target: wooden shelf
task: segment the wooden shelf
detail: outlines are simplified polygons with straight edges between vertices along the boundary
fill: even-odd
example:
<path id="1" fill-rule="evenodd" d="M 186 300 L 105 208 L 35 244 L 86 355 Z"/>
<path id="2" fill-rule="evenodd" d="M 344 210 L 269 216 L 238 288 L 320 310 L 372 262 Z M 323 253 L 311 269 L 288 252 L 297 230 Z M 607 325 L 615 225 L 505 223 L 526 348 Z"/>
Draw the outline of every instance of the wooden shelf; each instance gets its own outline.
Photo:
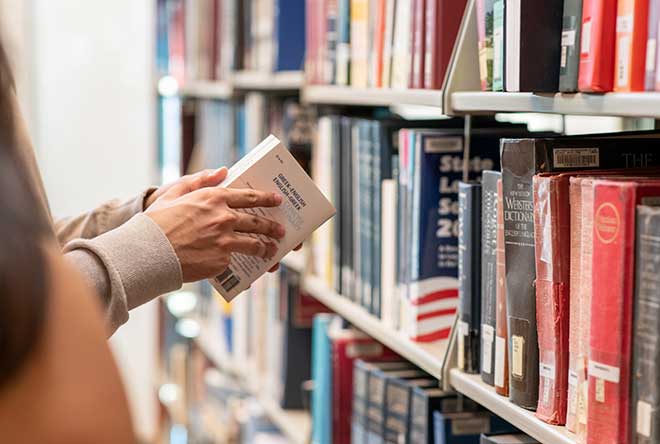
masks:
<path id="1" fill-rule="evenodd" d="M 329 289 L 322 280 L 314 276 L 308 275 L 303 278 L 303 288 L 318 300 L 362 331 L 393 350 L 403 357 L 427 372 L 440 381 L 443 375 L 444 361 L 449 344 L 448 340 L 440 341 L 430 344 L 422 344 L 413 342 L 400 331 L 394 331 L 391 327 L 387 326 L 379 319 L 369 313 L 363 308 Z"/>
<path id="2" fill-rule="evenodd" d="M 207 99 L 227 100 L 233 97 L 233 90 L 232 85 L 226 82 L 206 81 L 196 81 L 192 82 L 189 82 L 180 88 L 180 95 L 187 97 Z"/>
<path id="3" fill-rule="evenodd" d="M 415 105 L 429 106 L 436 107 L 438 111 L 438 116 L 442 115 L 443 103 L 443 91 L 437 90 L 401 89 L 402 90 L 378 88 L 357 88 L 345 86 L 325 85 L 306 85 L 302 91 L 302 100 L 307 103 L 314 104 L 363 106 L 382 106 Z"/>
<path id="4" fill-rule="evenodd" d="M 466 374 L 457 369 L 452 369 L 449 373 L 449 382 L 454 389 L 475 401 L 542 443 L 547 444 L 575 444 L 577 437 L 562 426 L 553 426 L 546 423 L 537 418 L 534 413 L 517 406 L 504 397 L 497 394 L 492 386 L 485 384 L 479 375 Z"/>
<path id="5" fill-rule="evenodd" d="M 291 91 L 298 91 L 302 87 L 304 79 L 304 75 L 302 71 L 285 71 L 269 73 L 254 71 L 240 71 L 233 74 L 232 79 L 232 84 L 235 89 L 274 92 L 280 91 L 284 92 Z"/>
<path id="6" fill-rule="evenodd" d="M 577 94 L 545 94 L 523 93 L 491 92 L 475 91 L 471 92 L 455 92 L 450 96 L 451 107 L 454 113 L 485 113 L 506 112 L 549 113 L 571 115 L 612 116 L 633 117 L 649 117 L 660 118 L 660 93 L 650 92 L 637 93 Z"/>

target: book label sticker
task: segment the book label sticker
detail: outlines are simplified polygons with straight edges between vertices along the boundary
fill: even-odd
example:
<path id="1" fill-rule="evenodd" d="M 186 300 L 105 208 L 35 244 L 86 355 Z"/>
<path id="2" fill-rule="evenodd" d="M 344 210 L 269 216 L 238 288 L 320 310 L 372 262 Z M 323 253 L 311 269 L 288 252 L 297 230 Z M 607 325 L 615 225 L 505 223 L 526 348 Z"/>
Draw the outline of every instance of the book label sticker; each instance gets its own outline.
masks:
<path id="1" fill-rule="evenodd" d="M 553 380 L 555 379 L 555 366 L 550 364 L 544 363 L 540 362 L 542 363 L 539 363 L 539 373 L 541 377 Z"/>
<path id="2" fill-rule="evenodd" d="M 578 394 L 577 389 L 578 381 L 577 374 L 574 370 L 569 370 L 568 387 L 567 408 L 569 415 L 573 416 L 577 416 L 578 402 Z"/>
<path id="3" fill-rule="evenodd" d="M 596 378 L 595 393 L 595 398 L 597 402 L 604 403 L 605 401 L 605 380 L 600 378 Z"/>
<path id="4" fill-rule="evenodd" d="M 629 74 L 629 66 L 631 46 L 631 38 L 628 34 L 623 36 L 620 36 L 618 40 L 617 51 L 618 56 L 616 61 L 617 65 L 616 69 L 617 83 L 618 87 L 624 87 L 628 84 Z"/>
<path id="5" fill-rule="evenodd" d="M 552 385 L 549 379 L 542 379 L 541 383 L 543 387 L 541 400 L 543 404 L 547 406 L 549 404 L 550 398 L 550 393 L 551 385 Z"/>
<path id="6" fill-rule="evenodd" d="M 521 336 L 515 335 L 511 335 L 512 347 L 512 376 L 519 378 L 524 378 L 524 349 L 525 339 Z"/>
<path id="7" fill-rule="evenodd" d="M 653 410 L 652 405 L 648 403 L 640 400 L 637 404 L 637 420 L 636 429 L 638 434 L 643 436 L 647 438 L 651 438 L 651 430 L 652 414 Z"/>
<path id="8" fill-rule="evenodd" d="M 578 376 L 577 372 L 573 370 L 569 370 L 568 379 L 568 381 L 569 387 L 573 387 L 573 388 L 577 387 L 578 383 Z"/>
<path id="9" fill-rule="evenodd" d="M 488 374 L 492 374 L 492 349 L 493 343 L 495 336 L 495 331 L 492 325 L 482 324 L 482 341 L 483 345 L 482 356 L 482 371 Z"/>
<path id="10" fill-rule="evenodd" d="M 584 168 L 599 167 L 599 148 L 562 148 L 553 150 L 553 160 L 555 168 Z"/>
<path id="11" fill-rule="evenodd" d="M 645 68 L 646 72 L 653 72 L 655 68 L 656 62 L 656 52 L 657 40 L 654 38 L 649 38 L 647 42 L 646 66 Z"/>
<path id="12" fill-rule="evenodd" d="M 591 33 L 592 24 L 590 19 L 582 23 L 581 46 L 581 54 L 589 55 L 590 51 Z"/>
<path id="13" fill-rule="evenodd" d="M 481 416 L 470 418 L 453 420 L 451 423 L 451 434 L 455 436 L 474 435 L 479 435 L 482 433 L 490 433 L 490 418 L 487 416 Z"/>
<path id="14" fill-rule="evenodd" d="M 619 383 L 620 377 L 620 368 L 601 363 L 589 359 L 588 366 L 588 375 L 595 378 L 614 383 Z"/>
<path id="15" fill-rule="evenodd" d="M 634 19 L 632 13 L 627 15 L 617 16 L 616 25 L 616 33 L 632 33 L 633 31 Z"/>
<path id="16" fill-rule="evenodd" d="M 504 385 L 505 366 L 506 340 L 504 337 L 497 336 L 495 340 L 496 349 L 495 354 L 495 385 L 498 387 L 503 387 Z"/>
<path id="17" fill-rule="evenodd" d="M 587 419 L 587 410 L 588 388 L 588 381 L 583 381 L 578 392 L 578 423 L 586 425 Z"/>
<path id="18" fill-rule="evenodd" d="M 576 31 L 574 30 L 567 30 L 562 32 L 561 43 L 562 46 L 572 47 L 575 43 Z"/>
<path id="19" fill-rule="evenodd" d="M 565 68 L 567 64 L 567 59 L 568 47 L 566 46 L 562 46 L 561 49 L 560 68 Z"/>
<path id="20" fill-rule="evenodd" d="M 446 153 L 463 152 L 463 138 L 458 136 L 456 137 L 444 137 L 440 138 L 430 137 L 426 139 L 424 146 L 424 153 Z"/>

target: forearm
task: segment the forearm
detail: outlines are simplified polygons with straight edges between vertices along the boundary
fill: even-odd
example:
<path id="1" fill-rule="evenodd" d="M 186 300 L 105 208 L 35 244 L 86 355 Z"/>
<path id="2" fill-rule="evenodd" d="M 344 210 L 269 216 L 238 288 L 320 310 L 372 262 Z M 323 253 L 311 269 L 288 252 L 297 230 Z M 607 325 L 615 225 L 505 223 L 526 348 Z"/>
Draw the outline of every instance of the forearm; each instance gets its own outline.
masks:
<path id="1" fill-rule="evenodd" d="M 167 238 L 156 224 L 147 216 L 139 214 L 121 226 L 90 240 L 76 239 L 65 246 L 65 255 L 85 277 L 89 284 L 96 290 L 105 309 L 106 317 L 111 333 L 128 320 L 128 311 L 151 300 L 160 295 L 178 289 L 182 284 L 181 268 L 175 252 Z"/>

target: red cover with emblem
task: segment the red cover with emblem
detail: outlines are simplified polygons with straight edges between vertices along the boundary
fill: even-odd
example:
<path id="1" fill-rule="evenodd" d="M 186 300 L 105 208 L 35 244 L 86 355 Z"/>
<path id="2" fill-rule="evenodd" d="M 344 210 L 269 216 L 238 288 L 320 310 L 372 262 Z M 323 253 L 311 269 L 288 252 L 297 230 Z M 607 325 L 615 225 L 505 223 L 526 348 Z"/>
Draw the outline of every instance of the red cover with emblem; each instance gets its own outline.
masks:
<path id="1" fill-rule="evenodd" d="M 635 218 L 636 205 L 660 200 L 660 180 L 621 181 L 595 180 L 594 185 L 593 232 L 593 268 L 588 372 L 587 429 L 587 444 L 628 444 L 630 440 L 630 373 L 634 272 Z"/>
<path id="2" fill-rule="evenodd" d="M 333 325 L 328 332 L 329 337 L 332 342 L 332 388 L 333 394 L 332 411 L 332 444 L 351 444 L 351 426 L 353 395 L 353 364 L 355 359 L 362 359 L 370 361 L 388 360 L 397 360 L 401 358 L 388 348 L 362 333 L 353 329 L 346 329 L 338 328 Z"/>
<path id="3" fill-rule="evenodd" d="M 617 0 L 583 0 L 582 35 L 578 84 L 578 89 L 583 92 L 603 92 L 612 91 L 614 84 L 614 54 L 616 30 Z"/>

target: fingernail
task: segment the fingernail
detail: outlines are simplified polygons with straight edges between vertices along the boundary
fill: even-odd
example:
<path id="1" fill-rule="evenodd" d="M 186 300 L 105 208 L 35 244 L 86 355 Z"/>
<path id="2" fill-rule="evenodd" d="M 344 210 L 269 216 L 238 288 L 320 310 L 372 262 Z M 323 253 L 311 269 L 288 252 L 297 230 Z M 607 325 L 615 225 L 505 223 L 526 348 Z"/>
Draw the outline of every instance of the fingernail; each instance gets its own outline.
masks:
<path id="1" fill-rule="evenodd" d="M 279 225 L 277 229 L 277 235 L 281 238 L 285 237 L 286 231 L 284 227 L 285 226 Z"/>
<path id="2" fill-rule="evenodd" d="M 275 201 L 278 205 L 282 203 L 282 196 L 278 194 L 273 194 Z"/>

